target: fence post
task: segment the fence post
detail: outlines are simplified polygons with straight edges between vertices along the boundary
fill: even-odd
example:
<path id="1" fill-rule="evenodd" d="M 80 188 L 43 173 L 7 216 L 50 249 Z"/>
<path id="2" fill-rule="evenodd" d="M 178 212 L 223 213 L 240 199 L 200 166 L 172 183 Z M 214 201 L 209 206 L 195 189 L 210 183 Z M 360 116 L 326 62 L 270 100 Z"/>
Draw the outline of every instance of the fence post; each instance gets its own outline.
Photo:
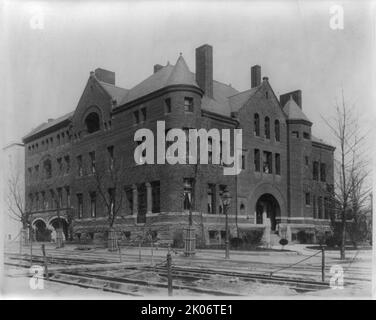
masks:
<path id="1" fill-rule="evenodd" d="M 44 267 L 45 271 L 46 279 L 49 280 L 49 274 L 48 270 L 47 259 L 45 251 L 45 244 L 42 244 L 41 248 L 42 250 L 44 263 Z"/>
<path id="2" fill-rule="evenodd" d="M 325 250 L 324 246 L 321 246 L 322 256 L 322 263 L 321 268 L 322 278 L 322 282 L 325 282 Z"/>
<path id="3" fill-rule="evenodd" d="M 167 268 L 168 286 L 168 296 L 172 296 L 173 294 L 172 277 L 172 270 L 171 259 L 171 255 L 170 250 L 168 250 L 167 257 Z"/>

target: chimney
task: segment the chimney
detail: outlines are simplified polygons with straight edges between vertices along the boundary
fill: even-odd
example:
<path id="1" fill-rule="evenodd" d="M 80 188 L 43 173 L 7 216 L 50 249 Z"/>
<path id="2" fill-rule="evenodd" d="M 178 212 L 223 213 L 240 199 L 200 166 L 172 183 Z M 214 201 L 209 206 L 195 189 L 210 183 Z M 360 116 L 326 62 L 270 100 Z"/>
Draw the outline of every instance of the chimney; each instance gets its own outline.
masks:
<path id="1" fill-rule="evenodd" d="M 154 67 L 154 73 L 158 72 L 159 70 L 163 68 L 163 66 L 159 64 L 155 64 Z"/>
<path id="2" fill-rule="evenodd" d="M 200 87 L 208 97 L 213 98 L 213 50 L 212 46 L 206 44 L 196 48 L 196 81 Z"/>
<path id="3" fill-rule="evenodd" d="M 293 99 L 300 108 L 302 109 L 302 94 L 301 90 L 294 90 L 296 91 L 289 92 L 282 95 L 280 95 L 280 103 L 283 108 L 287 102 L 290 98 L 291 95 Z"/>
<path id="4" fill-rule="evenodd" d="M 251 67 L 251 88 L 253 88 L 259 86 L 261 83 L 261 66 L 257 65 L 255 65 Z"/>
<path id="5" fill-rule="evenodd" d="M 95 75 L 98 80 L 109 84 L 115 85 L 115 72 L 114 72 L 99 68 L 98 67 L 95 71 Z"/>

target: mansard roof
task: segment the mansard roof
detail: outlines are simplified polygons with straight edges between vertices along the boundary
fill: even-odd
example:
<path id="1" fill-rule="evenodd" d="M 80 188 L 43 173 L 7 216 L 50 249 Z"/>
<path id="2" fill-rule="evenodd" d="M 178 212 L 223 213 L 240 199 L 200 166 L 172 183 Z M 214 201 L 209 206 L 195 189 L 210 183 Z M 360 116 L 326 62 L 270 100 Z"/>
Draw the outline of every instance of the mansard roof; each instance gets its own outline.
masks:
<path id="1" fill-rule="evenodd" d="M 308 118 L 303 112 L 302 110 L 297 104 L 292 97 L 291 95 L 290 98 L 283 108 L 283 110 L 287 116 L 289 120 L 303 120 L 311 123 L 311 122 Z"/>

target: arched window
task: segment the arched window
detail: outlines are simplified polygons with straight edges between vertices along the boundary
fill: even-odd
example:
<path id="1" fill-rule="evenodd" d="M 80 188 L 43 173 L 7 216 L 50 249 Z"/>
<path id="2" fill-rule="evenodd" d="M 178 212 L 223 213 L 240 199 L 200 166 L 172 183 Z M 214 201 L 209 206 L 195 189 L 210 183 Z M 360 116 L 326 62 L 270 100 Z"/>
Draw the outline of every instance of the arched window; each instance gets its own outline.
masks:
<path id="1" fill-rule="evenodd" d="M 265 137 L 266 139 L 270 139 L 270 121 L 269 117 L 265 117 Z"/>
<path id="2" fill-rule="evenodd" d="M 86 117 L 85 122 L 87 130 L 88 133 L 92 133 L 100 130 L 100 121 L 99 116 L 97 113 L 93 112 Z"/>
<path id="3" fill-rule="evenodd" d="M 275 139 L 276 141 L 280 141 L 280 124 L 279 120 L 275 120 Z"/>
<path id="4" fill-rule="evenodd" d="M 254 132 L 255 136 L 259 136 L 260 134 L 260 122 L 259 115 L 256 113 L 254 116 Z"/>

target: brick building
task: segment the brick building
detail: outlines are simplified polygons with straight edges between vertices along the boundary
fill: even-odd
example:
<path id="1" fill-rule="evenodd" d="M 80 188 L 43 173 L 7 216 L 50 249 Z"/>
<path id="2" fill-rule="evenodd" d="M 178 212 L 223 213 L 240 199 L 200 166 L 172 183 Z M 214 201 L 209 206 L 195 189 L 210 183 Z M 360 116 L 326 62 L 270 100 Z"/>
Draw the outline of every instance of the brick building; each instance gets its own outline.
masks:
<path id="1" fill-rule="evenodd" d="M 304 230 L 313 236 L 316 225 L 329 226 L 329 197 L 333 189 L 333 147 L 314 137 L 311 132 L 312 122 L 303 114 L 301 90 L 276 97 L 267 77 L 261 78 L 261 66 L 252 66 L 250 89 L 239 93 L 233 86 L 213 80 L 213 48 L 207 44 L 196 49 L 196 73 L 191 72 L 180 54 L 175 65 L 155 65 L 153 74 L 130 90 L 115 86 L 115 73 L 100 68 L 91 73 L 75 111 L 59 118 L 49 120 L 30 132 L 23 140 L 25 147 L 26 197 L 33 209 L 33 224 L 37 233 L 56 226 L 58 215 L 64 220 L 65 237 L 105 238 L 109 227 L 107 204 L 98 188 L 97 171 L 109 172 L 118 163 L 122 163 L 122 181 L 116 184 L 104 174 L 103 189 L 120 207 L 113 226 L 123 238 L 133 239 L 148 230 L 153 230 L 158 238 L 171 240 L 181 235 L 191 210 L 198 238 L 206 244 L 221 242 L 225 235 L 225 223 L 221 195 L 225 187 L 229 189 L 232 199 L 228 214 L 231 236 L 237 236 L 244 230 L 263 228 L 265 213 L 270 220 L 272 230 L 280 233 L 288 224 L 294 241 L 298 231 Z M 223 165 L 172 165 L 168 164 L 136 165 L 134 158 L 134 134 L 138 128 L 148 128 L 156 132 L 156 121 L 165 121 L 166 131 L 171 128 L 218 128 L 241 128 L 243 132 L 242 170 L 239 175 L 223 176 Z"/>

